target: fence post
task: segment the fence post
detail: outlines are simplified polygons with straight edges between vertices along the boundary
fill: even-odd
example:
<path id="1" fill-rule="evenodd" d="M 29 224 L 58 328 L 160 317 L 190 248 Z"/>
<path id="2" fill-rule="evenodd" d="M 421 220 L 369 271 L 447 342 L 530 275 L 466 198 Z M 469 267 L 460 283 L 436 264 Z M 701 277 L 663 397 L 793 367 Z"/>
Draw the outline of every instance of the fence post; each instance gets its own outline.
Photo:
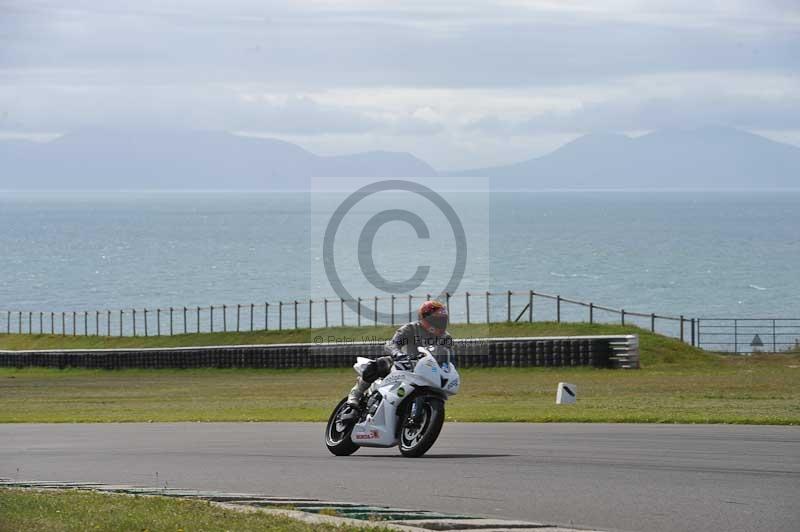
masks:
<path id="1" fill-rule="evenodd" d="M 594 306 L 592 302 L 590 302 L 589 305 L 589 323 L 592 324 L 593 324 L 593 316 Z"/>
<path id="2" fill-rule="evenodd" d="M 298 329 L 298 301 L 294 300 L 293 308 L 294 320 L 294 329 Z"/>
<path id="3" fill-rule="evenodd" d="M 147 318 L 148 310 L 145 308 L 143 312 L 144 323 L 144 327 L 145 337 L 149 336 L 148 335 L 148 322 Z"/>
<path id="4" fill-rule="evenodd" d="M 374 298 L 374 326 L 377 327 L 378 325 L 378 298 L 376 295 Z"/>
<path id="5" fill-rule="evenodd" d="M 161 337 L 161 321 L 160 316 L 161 312 L 160 308 L 157 308 L 157 336 Z"/>
<path id="6" fill-rule="evenodd" d="M 77 315 L 76 311 L 72 311 L 72 323 L 73 327 L 72 328 L 73 336 L 77 336 L 76 329 L 77 325 Z"/>
<path id="7" fill-rule="evenodd" d="M 250 332 L 254 331 L 254 305 L 252 302 L 250 305 Z"/>
<path id="8" fill-rule="evenodd" d="M 413 304 L 413 295 L 409 293 L 408 300 L 408 320 L 409 322 L 413 321 L 413 308 L 412 310 Z"/>
<path id="9" fill-rule="evenodd" d="M 6 311 L 6 320 L 7 328 L 6 332 L 10 334 L 11 312 L 10 311 Z"/>
<path id="10" fill-rule="evenodd" d="M 489 303 L 490 292 L 486 290 L 485 299 L 486 319 L 486 323 L 489 324 L 490 322 L 490 301 Z"/>
<path id="11" fill-rule="evenodd" d="M 625 326 L 625 310 L 623 309 L 621 309 L 621 314 L 620 312 L 621 318 L 621 325 Z"/>
<path id="12" fill-rule="evenodd" d="M 451 314 L 450 309 L 450 302 L 451 296 L 449 292 L 445 292 L 446 305 L 448 313 L 449 314 Z"/>
<path id="13" fill-rule="evenodd" d="M 62 336 L 66 336 L 66 319 L 65 314 L 62 310 L 61 314 L 62 330 Z"/>
<path id="14" fill-rule="evenodd" d="M 534 296 L 534 292 L 533 290 L 529 290 L 529 307 L 528 311 L 529 323 L 533 323 L 533 310 Z"/>
<path id="15" fill-rule="evenodd" d="M 691 335 L 690 333 L 691 339 L 691 346 L 695 346 L 696 342 L 695 335 L 695 318 L 691 318 L 690 323 Z"/>
<path id="16" fill-rule="evenodd" d="M 511 300 L 512 294 L 511 290 L 507 290 L 507 322 L 511 322 Z"/>
<path id="17" fill-rule="evenodd" d="M 196 332 L 200 334 L 200 326 L 201 310 L 199 306 L 197 306 L 196 313 Z"/>
<path id="18" fill-rule="evenodd" d="M 309 298 L 308 303 L 309 307 L 308 312 L 308 327 L 309 329 L 313 328 L 312 325 L 312 316 L 313 300 Z"/>
<path id="19" fill-rule="evenodd" d="M 174 309 L 175 308 L 171 307 L 169 308 L 170 318 L 169 322 L 170 328 L 170 336 L 174 336 Z"/>
<path id="20" fill-rule="evenodd" d="M 466 318 L 466 323 L 470 325 L 470 312 L 469 299 L 470 295 L 468 291 L 465 294 L 465 298 Z"/>
<path id="21" fill-rule="evenodd" d="M 773 353 L 777 353 L 776 342 L 776 321 L 774 318 L 772 321 L 772 327 L 773 347 Z"/>
<path id="22" fill-rule="evenodd" d="M 133 336 L 136 337 L 136 308 L 132 309 L 132 324 Z"/>
<path id="23" fill-rule="evenodd" d="M 18 311 L 18 334 L 22 334 L 22 312 L 20 311 Z"/>
<path id="24" fill-rule="evenodd" d="M 684 342 L 684 316 L 680 314 L 680 338 L 681 342 Z"/>
<path id="25" fill-rule="evenodd" d="M 700 318 L 696 318 L 697 336 L 697 347 L 700 347 L 701 343 L 701 320 Z"/>
<path id="26" fill-rule="evenodd" d="M 210 332 L 214 333 L 214 306 L 210 304 Z"/>
<path id="27" fill-rule="evenodd" d="M 89 336 L 88 333 L 88 311 L 84 311 L 84 336 Z"/>
<path id="28" fill-rule="evenodd" d="M 561 324 L 561 296 L 557 295 L 556 301 L 557 309 L 556 308 L 557 314 L 557 323 Z"/>
<path id="29" fill-rule="evenodd" d="M 96 336 L 100 336 L 99 331 L 99 318 L 100 312 L 98 311 L 96 311 Z"/>
<path id="30" fill-rule="evenodd" d="M 55 313 L 51 311 L 50 315 L 51 321 L 50 319 L 51 325 L 51 329 L 50 334 L 53 335 L 54 335 L 54 328 L 55 318 L 54 320 Z"/>
<path id="31" fill-rule="evenodd" d="M 344 299 L 340 297 L 340 323 L 343 328 L 345 324 L 344 303 Z M 361 324 L 361 298 L 358 298 L 358 316 L 357 318 L 359 327 Z"/>
<path id="32" fill-rule="evenodd" d="M 395 296 L 393 293 L 391 296 L 391 325 L 394 326 L 395 322 Z"/>
<path id="33" fill-rule="evenodd" d="M 39 330 L 39 334 L 43 334 L 43 312 L 40 311 L 39 314 L 39 326 L 40 324 Z"/>
<path id="34" fill-rule="evenodd" d="M 223 310 L 223 332 L 227 332 L 227 305 L 223 304 L 222 308 Z"/>
<path id="35" fill-rule="evenodd" d="M 265 302 L 265 331 L 267 331 L 269 330 L 268 323 L 269 307 L 269 303 L 267 302 Z"/>
<path id="36" fill-rule="evenodd" d="M 326 330 L 329 326 L 328 309 L 328 302 L 327 298 L 324 298 L 323 302 L 324 312 L 324 320 Z"/>
<path id="37" fill-rule="evenodd" d="M 651 313 L 651 332 L 655 332 L 655 313 Z"/>
<path id="38" fill-rule="evenodd" d="M 107 309 L 107 337 L 111 337 L 111 311 Z"/>
<path id="39" fill-rule="evenodd" d="M 282 330 L 282 308 L 283 304 L 282 301 L 279 301 L 279 330 Z"/>
<path id="40" fill-rule="evenodd" d="M 358 296 L 357 301 L 357 325 L 360 327 L 362 323 L 362 315 L 361 317 L 362 309 L 362 298 Z M 344 313 L 343 312 L 343 302 L 342 305 L 342 324 L 344 323 L 343 318 Z"/>
<path id="41" fill-rule="evenodd" d="M 120 309 L 119 314 L 119 336 L 122 337 L 123 335 L 123 317 L 124 311 Z"/>
<path id="42" fill-rule="evenodd" d="M 28 331 L 29 335 L 33 334 L 32 325 L 32 311 L 29 311 L 28 322 Z"/>
<path id="43" fill-rule="evenodd" d="M 241 304 L 237 304 L 237 308 L 236 325 L 236 333 L 240 332 L 240 318 L 241 308 Z"/>

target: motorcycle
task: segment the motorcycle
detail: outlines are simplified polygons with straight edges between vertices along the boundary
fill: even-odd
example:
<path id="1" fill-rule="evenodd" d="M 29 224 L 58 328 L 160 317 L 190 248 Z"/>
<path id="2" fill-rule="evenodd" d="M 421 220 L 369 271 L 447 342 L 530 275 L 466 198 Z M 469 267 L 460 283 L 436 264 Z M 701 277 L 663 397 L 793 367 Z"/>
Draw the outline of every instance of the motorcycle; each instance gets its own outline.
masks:
<path id="1" fill-rule="evenodd" d="M 340 401 L 329 418 L 326 428 L 325 443 L 331 453 L 338 456 L 351 455 L 362 446 L 387 448 L 398 446 L 402 455 L 408 457 L 420 457 L 428 451 L 439 436 L 445 417 L 445 401 L 460 389 L 460 377 L 452 361 L 452 352 L 447 346 L 432 346 L 427 348 L 419 347 L 420 356 L 416 361 L 412 371 L 400 370 L 396 366 L 386 378 L 376 380 L 363 396 L 359 411 L 361 416 L 343 420 L 341 416 L 350 410 L 346 397 Z M 360 376 L 371 360 L 359 356 L 353 368 Z"/>

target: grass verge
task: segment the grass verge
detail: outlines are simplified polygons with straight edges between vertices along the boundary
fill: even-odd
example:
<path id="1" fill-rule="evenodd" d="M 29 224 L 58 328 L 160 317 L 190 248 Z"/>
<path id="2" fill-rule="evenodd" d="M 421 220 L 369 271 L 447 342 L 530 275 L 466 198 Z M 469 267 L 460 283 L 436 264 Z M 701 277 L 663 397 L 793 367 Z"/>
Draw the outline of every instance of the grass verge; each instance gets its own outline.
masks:
<path id="1" fill-rule="evenodd" d="M 462 370 L 462 391 L 446 404 L 448 421 L 571 422 L 749 423 L 762 424 L 800 424 L 800 355 L 764 355 L 742 358 L 720 358 L 707 365 L 687 367 L 664 365 L 632 371 L 579 368 L 502 368 Z M 161 370 L 9 369 L 0 369 L 0 422 L 126 422 L 159 421 L 325 421 L 337 400 L 343 396 L 355 380 L 352 369 L 285 370 L 225 369 Z M 579 401 L 577 405 L 559 406 L 554 404 L 556 384 L 561 380 L 577 384 Z"/>
<path id="2" fill-rule="evenodd" d="M 94 492 L 69 490 L 59 491 L 52 490 L 40 491 L 0 488 L 0 532 L 25 530 L 31 532 L 57 532 L 98 530 L 131 531 L 192 531 L 196 530 L 215 531 L 257 531 L 307 532 L 318 531 L 359 532 L 379 529 L 366 527 L 340 526 L 325 524 L 308 524 L 285 517 L 261 512 L 243 512 L 222 508 L 204 501 L 194 501 L 163 497 L 102 494 Z"/>
<path id="3" fill-rule="evenodd" d="M 641 371 L 601 370 L 586 368 L 502 368 L 462 370 L 462 390 L 446 406 L 449 421 L 731 423 L 800 424 L 800 354 L 740 356 L 715 355 L 693 348 L 679 341 L 629 326 L 539 323 L 453 326 L 455 337 L 580 335 L 639 333 L 642 365 Z M 351 369 L 288 370 L 222 369 L 108 371 L 80 369 L 0 368 L 0 422 L 130 422 L 153 421 L 325 421 L 333 405 L 351 387 L 355 375 Z M 314 336 L 341 338 L 388 337 L 393 328 L 364 327 L 243 333 L 224 333 L 163 337 L 110 339 L 74 337 L 0 336 L 0 348 L 141 347 L 196 345 L 298 342 L 310 341 Z M 575 406 L 555 406 L 555 387 L 560 380 L 577 384 L 579 401 Z"/>

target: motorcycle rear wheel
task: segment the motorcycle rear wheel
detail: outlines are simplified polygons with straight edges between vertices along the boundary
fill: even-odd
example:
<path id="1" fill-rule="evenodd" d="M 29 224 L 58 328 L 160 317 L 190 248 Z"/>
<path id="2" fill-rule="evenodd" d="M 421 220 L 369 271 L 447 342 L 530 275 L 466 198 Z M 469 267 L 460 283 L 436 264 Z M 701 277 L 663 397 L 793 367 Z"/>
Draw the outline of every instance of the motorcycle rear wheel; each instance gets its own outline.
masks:
<path id="1" fill-rule="evenodd" d="M 422 404 L 423 410 L 417 423 L 413 423 L 410 417 L 410 409 L 413 401 L 408 402 L 408 408 L 403 416 L 400 431 L 400 441 L 399 446 L 401 454 L 406 457 L 421 457 L 430 449 L 437 439 L 443 425 L 445 414 L 445 409 L 443 400 L 437 397 L 425 396 Z"/>
<path id="2" fill-rule="evenodd" d="M 338 404 L 331 415 L 326 426 L 325 439 L 326 446 L 331 453 L 337 456 L 347 456 L 352 454 L 361 447 L 351 441 L 351 433 L 357 421 L 346 423 L 341 422 L 339 418 L 347 407 L 347 398 L 343 398 Z"/>

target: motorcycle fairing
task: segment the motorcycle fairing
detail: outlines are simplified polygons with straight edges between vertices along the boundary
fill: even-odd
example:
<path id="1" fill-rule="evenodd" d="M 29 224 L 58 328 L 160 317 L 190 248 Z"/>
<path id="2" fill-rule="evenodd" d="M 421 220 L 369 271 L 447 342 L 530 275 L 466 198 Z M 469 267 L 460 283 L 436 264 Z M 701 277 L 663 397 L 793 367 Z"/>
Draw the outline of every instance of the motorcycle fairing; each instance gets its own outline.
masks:
<path id="1" fill-rule="evenodd" d="M 404 382 L 404 378 L 414 375 L 410 372 L 403 371 L 391 374 L 381 381 L 376 381 L 370 389 L 370 394 L 377 390 L 383 397 L 374 415 L 368 414 L 365 420 L 356 424 L 351 434 L 352 441 L 360 446 L 375 447 L 391 447 L 396 445 L 400 442 L 396 435 L 397 415 L 397 410 L 403 398 L 409 395 L 416 388 L 411 384 Z"/>

